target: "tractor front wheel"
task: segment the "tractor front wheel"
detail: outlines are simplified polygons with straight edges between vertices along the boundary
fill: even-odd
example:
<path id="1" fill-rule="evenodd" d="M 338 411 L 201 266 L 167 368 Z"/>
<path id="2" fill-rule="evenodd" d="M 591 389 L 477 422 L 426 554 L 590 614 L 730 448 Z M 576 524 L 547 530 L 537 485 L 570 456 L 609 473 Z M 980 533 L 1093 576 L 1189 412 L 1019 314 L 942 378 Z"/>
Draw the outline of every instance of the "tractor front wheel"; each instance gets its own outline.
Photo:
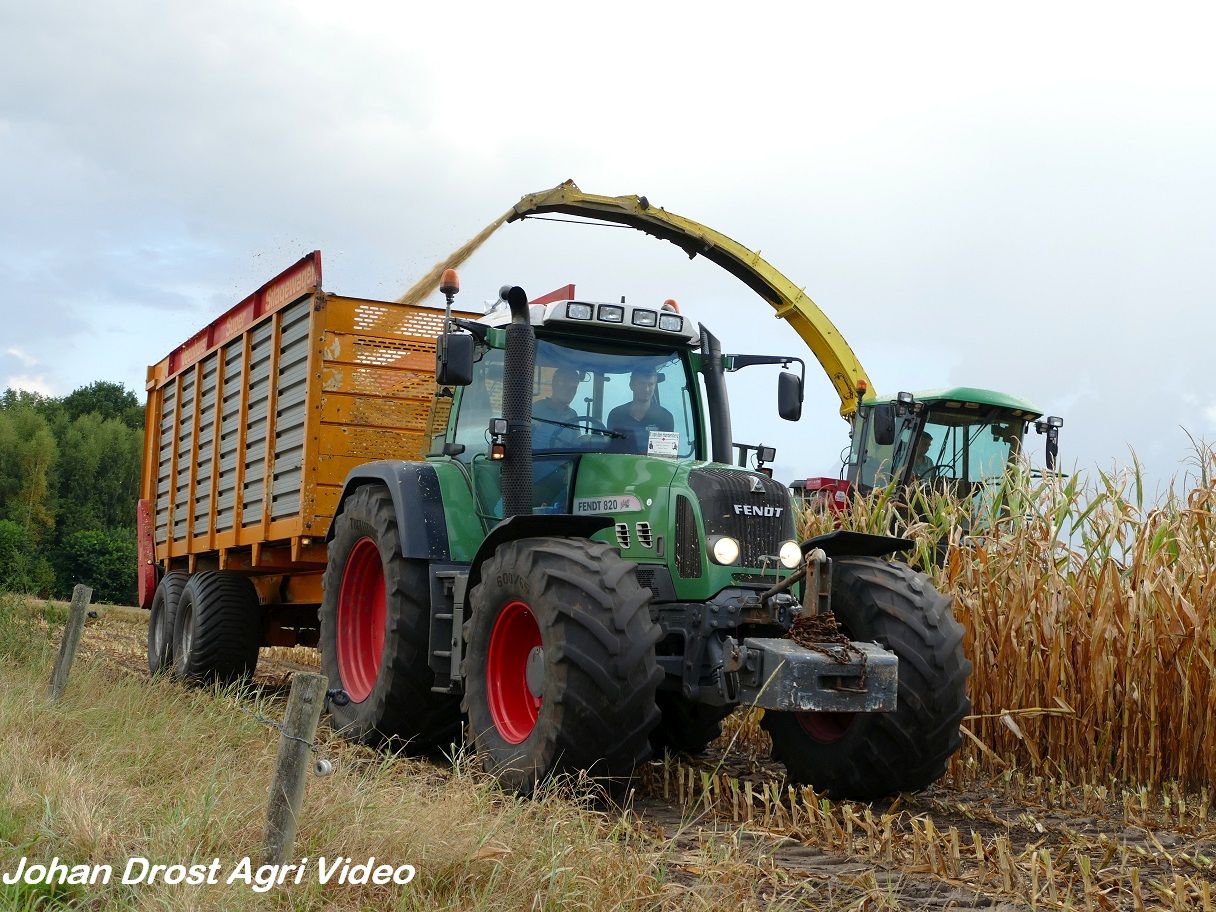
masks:
<path id="1" fill-rule="evenodd" d="M 947 761 L 960 745 L 960 721 L 971 709 L 965 686 L 972 667 L 963 650 L 963 628 L 952 615 L 950 598 L 936 591 L 927 577 L 902 564 L 863 557 L 836 559 L 832 577 L 832 610 L 852 640 L 873 641 L 894 652 L 899 659 L 897 710 L 887 713 L 765 713 L 762 723 L 772 737 L 774 758 L 784 763 L 790 779 L 841 798 L 876 800 L 897 792 L 913 792 L 929 786 L 944 773 Z"/>
<path id="2" fill-rule="evenodd" d="M 633 567 L 608 544 L 577 538 L 531 538 L 503 543 L 481 568 L 480 581 L 470 593 L 471 618 L 465 624 L 464 705 L 474 746 L 482 767 L 514 791 L 528 795 L 551 774 L 587 772 L 611 792 L 618 793 L 649 752 L 648 736 L 660 718 L 654 695 L 662 676 L 654 654 L 660 631 L 649 614 L 649 590 L 639 587 Z"/>

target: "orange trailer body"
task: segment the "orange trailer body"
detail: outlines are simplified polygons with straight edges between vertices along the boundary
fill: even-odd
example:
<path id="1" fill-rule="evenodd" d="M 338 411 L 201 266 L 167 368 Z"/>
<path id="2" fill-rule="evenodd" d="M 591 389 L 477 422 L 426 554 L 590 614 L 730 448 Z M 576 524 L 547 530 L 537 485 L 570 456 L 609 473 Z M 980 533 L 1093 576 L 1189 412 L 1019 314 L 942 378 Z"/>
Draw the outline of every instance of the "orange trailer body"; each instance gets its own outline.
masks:
<path id="1" fill-rule="evenodd" d="M 148 369 L 144 452 L 140 507 L 140 604 L 150 607 L 158 570 L 236 569 L 251 575 L 264 605 L 317 605 L 326 556 L 325 539 L 347 473 L 359 464 L 386 459 L 418 460 L 428 451 L 431 422 L 444 426 L 449 399 L 435 397 L 435 346 L 444 323 L 441 309 L 338 296 L 321 291 L 321 253 L 312 252 Z"/>

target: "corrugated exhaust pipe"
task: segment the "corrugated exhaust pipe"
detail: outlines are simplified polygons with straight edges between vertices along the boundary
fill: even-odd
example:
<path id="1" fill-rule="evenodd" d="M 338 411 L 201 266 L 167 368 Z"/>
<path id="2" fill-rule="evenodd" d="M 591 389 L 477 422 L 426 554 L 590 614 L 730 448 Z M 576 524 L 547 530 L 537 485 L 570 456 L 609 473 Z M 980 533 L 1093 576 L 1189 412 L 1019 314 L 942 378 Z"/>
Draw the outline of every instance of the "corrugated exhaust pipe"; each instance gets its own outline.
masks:
<path id="1" fill-rule="evenodd" d="M 504 369 L 503 402 L 503 416 L 507 422 L 506 450 L 501 475 L 505 518 L 517 515 L 531 514 L 533 497 L 532 448 L 531 430 L 535 349 L 535 334 L 530 322 L 527 293 L 519 286 L 503 286 L 499 296 L 509 304 L 511 321 L 506 328 L 507 338 Z"/>

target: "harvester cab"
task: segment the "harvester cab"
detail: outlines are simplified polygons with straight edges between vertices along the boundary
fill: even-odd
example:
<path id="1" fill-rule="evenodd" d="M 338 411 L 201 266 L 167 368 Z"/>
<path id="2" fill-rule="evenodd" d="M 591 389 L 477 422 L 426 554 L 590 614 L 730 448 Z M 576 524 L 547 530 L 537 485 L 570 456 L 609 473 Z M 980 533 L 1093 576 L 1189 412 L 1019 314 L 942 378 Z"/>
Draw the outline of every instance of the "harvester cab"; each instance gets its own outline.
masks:
<path id="1" fill-rule="evenodd" d="M 1047 437 L 1045 465 L 1048 471 L 1054 470 L 1058 455 L 1058 432 L 1063 420 L 1054 416 L 1043 418 L 1042 411 L 1029 402 L 1009 394 L 971 387 L 957 387 L 914 394 L 901 391 L 896 397 L 863 401 L 852 421 L 851 445 L 844 473 L 849 483 L 862 493 L 894 483 L 901 488 L 920 482 L 951 491 L 960 498 L 971 497 L 999 480 L 1010 463 L 1023 451 L 1025 436 L 1031 425 Z"/>

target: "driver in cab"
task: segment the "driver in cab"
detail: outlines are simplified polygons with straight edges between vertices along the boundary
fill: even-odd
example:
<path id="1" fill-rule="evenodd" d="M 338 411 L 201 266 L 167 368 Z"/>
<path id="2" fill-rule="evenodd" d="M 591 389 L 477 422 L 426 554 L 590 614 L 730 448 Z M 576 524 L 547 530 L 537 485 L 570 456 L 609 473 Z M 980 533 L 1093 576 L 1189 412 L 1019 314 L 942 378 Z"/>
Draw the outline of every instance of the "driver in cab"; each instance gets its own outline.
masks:
<path id="1" fill-rule="evenodd" d="M 657 371 L 653 368 L 640 368 L 632 372 L 629 383 L 633 396 L 632 401 L 616 407 L 608 415 L 607 424 L 608 430 L 624 435 L 626 448 L 632 452 L 642 454 L 647 452 L 650 431 L 674 431 L 674 420 L 672 414 L 653 400 L 659 380 Z"/>
<path id="2" fill-rule="evenodd" d="M 581 372 L 575 368 L 559 367 L 554 372 L 551 379 L 551 395 L 533 403 L 533 446 L 537 448 L 558 448 L 572 445 L 579 436 L 578 420 L 580 415 L 570 406 L 581 380 Z"/>

